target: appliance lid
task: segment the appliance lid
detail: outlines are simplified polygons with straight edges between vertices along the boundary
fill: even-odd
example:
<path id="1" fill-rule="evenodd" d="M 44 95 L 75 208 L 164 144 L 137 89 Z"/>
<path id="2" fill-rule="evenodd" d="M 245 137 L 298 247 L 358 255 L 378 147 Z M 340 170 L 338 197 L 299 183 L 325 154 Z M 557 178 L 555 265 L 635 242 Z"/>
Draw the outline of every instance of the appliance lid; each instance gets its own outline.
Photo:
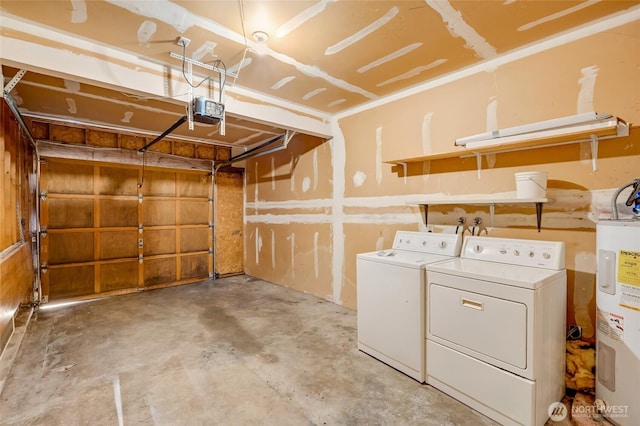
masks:
<path id="1" fill-rule="evenodd" d="M 423 269 L 426 264 L 443 261 L 451 257 L 447 256 L 410 251 L 395 249 L 388 249 L 379 251 L 357 254 L 357 261 L 368 261 L 418 269 Z"/>
<path id="2" fill-rule="evenodd" d="M 536 289 L 541 287 L 550 282 L 566 275 L 566 269 L 554 270 L 525 266 L 513 265 L 467 258 L 450 258 L 444 261 L 426 265 L 426 272 L 439 272 L 448 275 L 514 286 L 531 289 Z"/>

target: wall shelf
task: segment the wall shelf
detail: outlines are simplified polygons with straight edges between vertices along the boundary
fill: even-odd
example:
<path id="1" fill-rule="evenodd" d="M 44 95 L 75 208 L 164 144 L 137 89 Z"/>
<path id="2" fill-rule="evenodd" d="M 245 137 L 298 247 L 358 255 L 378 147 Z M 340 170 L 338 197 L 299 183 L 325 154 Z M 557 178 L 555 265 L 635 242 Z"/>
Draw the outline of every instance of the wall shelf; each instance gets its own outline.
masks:
<path id="1" fill-rule="evenodd" d="M 425 225 L 428 225 L 428 211 L 429 205 L 489 205 L 491 219 L 493 222 L 494 213 L 496 204 L 507 205 L 512 204 L 535 204 L 536 208 L 537 229 L 539 233 L 541 229 L 542 205 L 554 200 L 547 198 L 517 198 L 514 193 L 514 196 L 507 195 L 493 198 L 488 195 L 478 196 L 465 196 L 439 197 L 429 198 L 422 200 L 410 201 L 406 202 L 407 205 L 420 206 L 424 206 L 424 219 Z"/>
<path id="2" fill-rule="evenodd" d="M 586 123 L 582 123 L 570 126 L 500 137 L 471 141 L 467 142 L 464 147 L 453 151 L 429 154 L 413 157 L 387 161 L 384 163 L 395 164 L 404 164 L 451 158 L 460 158 L 477 156 L 478 174 L 481 168 L 481 155 L 500 153 L 586 142 L 591 142 L 592 151 L 593 171 L 597 170 L 597 156 L 599 140 L 621 137 L 629 135 L 629 124 L 616 117 L 607 114 L 607 118 Z"/>

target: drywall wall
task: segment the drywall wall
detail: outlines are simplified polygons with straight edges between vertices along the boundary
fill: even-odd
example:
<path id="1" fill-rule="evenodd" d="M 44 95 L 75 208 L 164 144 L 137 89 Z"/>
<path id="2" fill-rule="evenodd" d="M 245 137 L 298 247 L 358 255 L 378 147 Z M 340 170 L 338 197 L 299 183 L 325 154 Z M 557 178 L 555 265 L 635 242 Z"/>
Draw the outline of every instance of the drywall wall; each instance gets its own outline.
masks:
<path id="1" fill-rule="evenodd" d="M 549 172 L 548 196 L 555 200 L 544 207 L 542 232 L 536 232 L 534 206 L 498 206 L 492 223 L 487 208 L 455 205 L 429 209 L 429 221 L 438 227 L 455 225 L 458 218 L 481 217 L 493 236 L 566 241 L 569 297 L 568 322 L 582 325 L 587 339 L 594 338 L 595 298 L 595 222 L 609 216 L 609 198 L 616 188 L 638 176 L 637 164 L 640 157 L 640 130 L 632 127 L 631 136 L 599 143 L 597 168 L 594 172 L 589 142 L 485 156 L 478 174 L 475 158 L 453 158 L 393 167 L 383 161 L 453 151 L 455 138 L 492 130 L 591 111 L 611 113 L 631 123 L 640 123 L 640 22 L 636 21 L 577 40 L 550 44 L 548 49 L 535 49 L 513 56 L 511 61 L 490 62 L 472 72 L 467 70 L 381 103 L 340 116 L 334 123 L 334 138 L 303 153 L 293 154 L 291 149 L 252 160 L 247 163 L 246 244 L 245 269 L 252 275 L 306 291 L 350 307 L 356 308 L 355 254 L 390 247 L 396 229 L 425 230 L 420 210 L 405 203 L 430 194 L 445 195 L 501 194 L 515 191 L 514 172 L 542 170 Z M 285 166 L 298 156 L 296 168 Z"/>

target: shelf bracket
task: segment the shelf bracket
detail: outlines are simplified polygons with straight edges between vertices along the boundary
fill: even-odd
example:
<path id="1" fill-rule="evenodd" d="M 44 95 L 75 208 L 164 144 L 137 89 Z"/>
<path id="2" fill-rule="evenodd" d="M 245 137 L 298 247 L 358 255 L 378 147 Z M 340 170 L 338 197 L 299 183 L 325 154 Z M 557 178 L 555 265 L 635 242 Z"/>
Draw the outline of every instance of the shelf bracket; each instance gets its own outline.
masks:
<path id="1" fill-rule="evenodd" d="M 592 166 L 594 173 L 597 169 L 598 146 L 598 144 L 599 140 L 597 136 L 593 134 L 590 135 L 591 145 Z"/>
<path id="2" fill-rule="evenodd" d="M 402 166 L 403 168 L 403 179 L 405 186 L 407 182 L 407 168 L 408 166 L 406 162 L 399 162 L 398 164 Z"/>
<path id="3" fill-rule="evenodd" d="M 493 229 L 494 225 L 494 221 L 495 207 L 495 203 L 491 203 L 489 206 L 490 214 L 490 225 Z"/>
<path id="4" fill-rule="evenodd" d="M 482 157 L 482 154 L 480 153 L 475 153 L 476 157 L 477 167 L 477 172 L 478 180 L 482 179 L 481 178 Z"/>
<path id="5" fill-rule="evenodd" d="M 422 204 L 422 205 L 424 208 L 424 222 L 425 226 L 428 226 L 428 211 L 429 205 L 427 204 Z"/>
<path id="6" fill-rule="evenodd" d="M 541 202 L 536 202 L 536 209 L 537 229 L 540 234 L 541 228 L 542 208 L 543 203 Z"/>

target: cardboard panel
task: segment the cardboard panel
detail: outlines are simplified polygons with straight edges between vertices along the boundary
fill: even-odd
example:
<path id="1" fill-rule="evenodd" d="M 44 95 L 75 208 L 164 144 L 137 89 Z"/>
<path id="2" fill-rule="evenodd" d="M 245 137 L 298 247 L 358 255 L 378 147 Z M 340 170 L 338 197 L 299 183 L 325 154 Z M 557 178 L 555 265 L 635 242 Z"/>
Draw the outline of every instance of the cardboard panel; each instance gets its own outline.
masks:
<path id="1" fill-rule="evenodd" d="M 136 288 L 138 285 L 138 261 L 133 261 L 131 262 L 124 262 L 120 263 L 104 264 L 100 266 L 100 275 L 101 291 L 105 292 L 110 291 L 131 288 Z"/>
<path id="2" fill-rule="evenodd" d="M 105 231 L 100 233 L 100 249 L 99 251 L 101 260 L 125 258 L 137 258 L 138 254 L 138 241 L 139 233 L 136 231 Z"/>
<path id="3" fill-rule="evenodd" d="M 50 268 L 48 272 L 50 276 L 50 280 L 49 299 L 52 300 L 83 296 L 94 294 L 94 265 L 83 265 L 85 266 L 68 267 Z"/>
<path id="4" fill-rule="evenodd" d="M 209 224 L 209 201 L 186 201 L 182 200 L 179 202 L 180 208 L 180 224 L 184 225 Z"/>
<path id="5" fill-rule="evenodd" d="M 182 228 L 180 231 L 180 248 L 182 253 L 201 251 L 207 251 L 211 246 L 211 234 L 208 228 Z"/>
<path id="6" fill-rule="evenodd" d="M 98 194 L 109 195 L 137 195 L 138 175 L 138 169 L 117 167 L 109 167 L 101 166 L 99 169 L 99 177 L 97 181 L 97 190 Z"/>
<path id="7" fill-rule="evenodd" d="M 151 226 L 174 225 L 176 224 L 176 202 L 173 200 L 143 200 L 143 226 Z"/>
<path id="8" fill-rule="evenodd" d="M 100 205 L 100 227 L 138 227 L 138 203 L 137 199 L 128 200 L 114 199 L 102 199 L 99 201 Z"/>
<path id="9" fill-rule="evenodd" d="M 91 228 L 94 224 L 94 205 L 93 200 L 88 198 L 82 199 L 52 198 L 48 200 L 48 209 L 49 217 L 48 228 L 52 229 L 61 228 Z"/>
<path id="10" fill-rule="evenodd" d="M 170 258 L 154 259 L 145 259 L 144 264 L 144 285 L 149 286 L 170 283 L 177 281 L 176 258 L 171 256 Z"/>
<path id="11" fill-rule="evenodd" d="M 176 229 L 168 229 L 156 230 L 150 229 L 144 231 L 143 235 L 144 243 L 144 251 L 143 249 L 144 256 L 148 256 L 166 254 L 171 254 L 176 253 Z"/>
<path id="12" fill-rule="evenodd" d="M 208 268 L 209 254 L 201 254 L 199 255 L 194 255 L 182 256 L 180 260 L 181 264 L 181 279 L 194 279 L 198 278 L 207 279 L 208 277 Z"/>
<path id="13" fill-rule="evenodd" d="M 93 194 L 94 190 L 93 174 L 94 166 L 77 163 L 65 163 L 48 160 L 48 187 L 43 189 L 47 190 L 51 194 L 57 193 L 62 194 Z"/>
<path id="14" fill-rule="evenodd" d="M 57 232 L 48 234 L 49 244 L 49 264 L 53 265 L 58 264 L 67 263 L 86 262 L 94 260 L 94 232 Z"/>

